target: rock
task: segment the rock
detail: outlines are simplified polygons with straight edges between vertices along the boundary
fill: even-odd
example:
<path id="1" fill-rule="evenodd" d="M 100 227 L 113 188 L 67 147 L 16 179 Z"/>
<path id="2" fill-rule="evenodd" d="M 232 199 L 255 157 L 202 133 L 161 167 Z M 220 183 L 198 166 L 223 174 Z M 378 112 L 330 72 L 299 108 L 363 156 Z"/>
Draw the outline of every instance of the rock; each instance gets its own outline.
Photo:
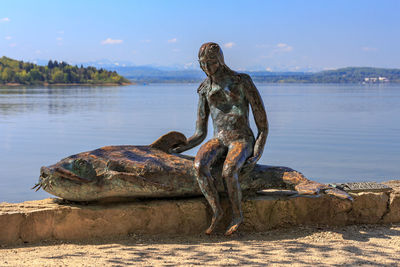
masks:
<path id="1" fill-rule="evenodd" d="M 353 207 L 351 213 L 351 220 L 355 223 L 366 223 L 371 224 L 380 222 L 382 218 L 387 212 L 389 197 L 387 193 L 383 192 L 378 193 L 368 192 L 363 192 L 353 195 L 354 200 Z"/>
<path id="2" fill-rule="evenodd" d="M 396 223 L 400 222 L 400 193 L 398 192 L 396 193 L 392 193 L 390 197 L 389 204 L 389 210 L 387 214 L 383 217 L 383 222 L 386 223 Z"/>
<path id="3" fill-rule="evenodd" d="M 204 197 L 181 199 L 147 200 L 119 203 L 79 205 L 75 204 L 66 204 L 58 199 L 48 199 L 37 201 L 30 201 L 14 204 L 0 203 L 0 244 L 6 244 L 26 242 L 35 242 L 52 239 L 61 240 L 76 240 L 132 234 L 161 235 L 190 235 L 202 233 L 207 227 L 212 213 Z M 243 232 L 266 231 L 273 228 L 286 227 L 301 225 L 340 225 L 359 224 L 392 223 L 400 221 L 400 187 L 392 186 L 393 192 L 364 192 L 352 194 L 354 202 L 323 195 L 319 197 L 309 197 L 291 194 L 277 191 L 247 198 L 243 202 L 244 223 L 238 231 Z M 216 231 L 223 231 L 229 223 L 230 204 L 226 198 L 222 198 L 222 204 L 226 214 Z"/>
<path id="4" fill-rule="evenodd" d="M 345 225 L 348 220 L 347 214 L 352 206 L 351 202 L 326 196 L 316 197 L 302 197 L 298 196 L 278 199 L 264 197 L 260 197 L 246 201 L 243 208 L 245 219 L 242 228 L 247 231 L 253 230 L 258 231 L 265 231 L 273 228 L 284 227 L 295 225 L 311 225 L 315 224 L 336 225 Z"/>
<path id="5" fill-rule="evenodd" d="M 129 233 L 150 234 L 191 234 L 201 232 L 207 225 L 207 217 L 206 203 L 201 199 L 162 201 L 153 201 L 115 204 L 111 205 L 60 205 L 55 203 L 53 199 L 45 199 L 32 204 L 48 205 L 48 209 L 38 209 L 34 207 L 17 211 L 18 208 L 16 204 L 14 213 L 3 212 L 4 206 L 0 205 L 0 243 L 35 242 L 51 239 L 64 240 L 72 240 L 119 235 L 125 235 Z"/>
<path id="6" fill-rule="evenodd" d="M 24 214 L 16 212 L 12 212 L 14 213 L 10 213 L 5 216 L 0 216 L 0 244 L 4 244 L 13 243 L 20 239 L 20 229 L 21 225 L 24 220 Z"/>
<path id="7" fill-rule="evenodd" d="M 383 222 L 386 223 L 395 223 L 400 222 L 400 180 L 393 180 L 385 183 L 387 185 L 393 188 L 393 191 L 390 195 L 389 205 L 388 212 L 383 218 Z"/>

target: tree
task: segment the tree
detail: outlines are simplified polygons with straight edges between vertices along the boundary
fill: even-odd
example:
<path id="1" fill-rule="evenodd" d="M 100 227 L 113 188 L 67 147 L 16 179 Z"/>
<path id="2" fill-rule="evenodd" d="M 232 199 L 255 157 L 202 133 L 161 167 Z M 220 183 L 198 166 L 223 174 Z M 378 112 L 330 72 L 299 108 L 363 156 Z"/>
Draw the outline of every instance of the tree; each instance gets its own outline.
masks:
<path id="1" fill-rule="evenodd" d="M 6 67 L 7 68 L 4 68 L 1 76 L 1 80 L 5 83 L 9 82 L 13 82 L 14 76 L 15 76 L 15 72 L 10 68 Z"/>
<path id="2" fill-rule="evenodd" d="M 29 74 L 30 76 L 33 81 L 42 81 L 44 80 L 42 75 L 39 71 L 38 69 L 34 68 L 29 72 Z"/>
<path id="3" fill-rule="evenodd" d="M 0 57 L 0 84 L 10 83 L 31 84 L 41 84 L 45 82 L 52 83 L 104 83 L 111 82 L 126 81 L 125 79 L 114 72 L 112 72 L 102 69 L 98 70 L 93 67 L 87 67 L 87 68 L 69 65 L 65 62 L 60 62 L 49 60 L 47 66 L 39 66 L 32 63 L 14 60 L 6 57 Z"/>
<path id="4" fill-rule="evenodd" d="M 61 70 L 57 69 L 56 69 L 52 75 L 52 77 L 51 82 L 54 83 L 64 83 L 64 74 Z"/>

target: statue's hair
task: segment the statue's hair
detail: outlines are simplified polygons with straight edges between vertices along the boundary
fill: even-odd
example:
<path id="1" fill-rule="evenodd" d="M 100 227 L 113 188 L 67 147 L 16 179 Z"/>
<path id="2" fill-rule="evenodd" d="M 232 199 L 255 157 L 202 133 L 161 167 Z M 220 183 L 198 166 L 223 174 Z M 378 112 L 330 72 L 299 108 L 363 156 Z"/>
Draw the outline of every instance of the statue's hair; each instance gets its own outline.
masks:
<path id="1" fill-rule="evenodd" d="M 206 43 L 205 43 L 200 47 L 198 55 L 199 59 L 205 58 L 207 59 L 212 58 L 217 59 L 220 64 L 223 68 L 226 71 L 232 74 L 236 73 L 230 69 L 225 63 L 224 60 L 224 56 L 222 50 L 218 44 L 213 42 L 208 42 Z"/>
<path id="2" fill-rule="evenodd" d="M 207 43 L 205 43 L 200 47 L 198 55 L 199 59 L 204 58 L 214 58 L 218 60 L 220 64 L 225 65 L 223 52 L 222 51 L 220 47 L 217 43 L 209 42 Z"/>

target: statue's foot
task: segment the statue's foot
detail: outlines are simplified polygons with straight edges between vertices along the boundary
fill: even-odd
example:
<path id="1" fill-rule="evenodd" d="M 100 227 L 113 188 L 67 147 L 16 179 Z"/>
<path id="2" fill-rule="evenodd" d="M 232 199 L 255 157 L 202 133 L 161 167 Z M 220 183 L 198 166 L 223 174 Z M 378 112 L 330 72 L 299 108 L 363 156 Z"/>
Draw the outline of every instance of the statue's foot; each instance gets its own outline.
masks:
<path id="1" fill-rule="evenodd" d="M 307 182 L 299 184 L 295 187 L 295 190 L 301 195 L 318 195 L 322 193 L 336 197 L 342 199 L 346 199 L 352 201 L 353 201 L 353 198 L 347 193 L 346 192 L 330 186 L 316 182 L 311 181 L 307 181 Z"/>
<path id="2" fill-rule="evenodd" d="M 217 211 L 219 212 L 214 213 L 211 223 L 209 227 L 205 232 L 205 234 L 210 235 L 214 230 L 216 226 L 223 217 L 223 211 L 221 210 Z"/>
<path id="3" fill-rule="evenodd" d="M 239 226 L 243 221 L 243 217 L 238 217 L 240 218 L 234 218 L 231 223 L 227 229 L 225 233 L 225 236 L 229 236 L 233 234 L 235 232 L 236 232 Z"/>

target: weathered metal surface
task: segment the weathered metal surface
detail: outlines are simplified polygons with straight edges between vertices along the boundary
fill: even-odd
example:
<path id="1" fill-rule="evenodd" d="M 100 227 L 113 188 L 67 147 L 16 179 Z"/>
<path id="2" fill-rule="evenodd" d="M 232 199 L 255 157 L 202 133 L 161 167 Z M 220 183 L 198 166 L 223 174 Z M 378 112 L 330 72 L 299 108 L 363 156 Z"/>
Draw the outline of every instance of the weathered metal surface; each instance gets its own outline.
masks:
<path id="1" fill-rule="evenodd" d="M 278 189 L 265 189 L 257 192 L 257 194 L 261 195 L 270 196 L 281 196 L 285 197 L 296 196 L 298 195 L 297 191 L 292 190 Z"/>
<path id="2" fill-rule="evenodd" d="M 160 150 L 167 153 L 170 153 L 172 149 L 173 149 L 179 146 L 186 145 L 188 144 L 186 137 L 181 133 L 174 131 L 167 133 L 159 138 L 150 145 L 150 147 L 159 149 Z"/>
<path id="3" fill-rule="evenodd" d="M 352 182 L 350 183 L 336 183 L 330 184 L 334 187 L 347 192 L 386 192 L 392 190 L 392 188 L 386 185 L 380 183 L 372 182 Z"/>
<path id="4" fill-rule="evenodd" d="M 53 165 L 46 167 L 42 167 L 38 185 L 50 194 L 72 201 L 94 201 L 110 199 L 131 198 L 148 198 L 171 197 L 200 196 L 202 193 L 196 181 L 196 173 L 193 163 L 194 157 L 177 154 L 170 154 L 152 146 L 107 146 L 91 151 L 85 152 L 70 156 Z M 253 169 L 243 168 L 240 173 L 239 180 L 242 189 L 245 194 L 253 194 L 257 191 L 270 188 L 295 190 L 302 194 L 314 194 L 323 193 L 333 188 L 328 186 L 308 180 L 299 172 L 287 167 L 256 165 Z M 226 192 L 221 174 L 223 165 L 217 161 L 211 168 L 211 173 L 215 179 L 218 192 Z M 173 147 L 177 143 L 168 140 L 175 140 L 178 133 L 172 132 L 160 138 L 163 142 L 167 142 Z M 339 198 L 350 198 L 347 194 L 336 189 L 340 193 Z"/>
<path id="5" fill-rule="evenodd" d="M 199 96 L 197 121 L 195 134 L 189 138 L 186 145 L 179 146 L 173 151 L 182 152 L 200 144 L 207 135 L 207 123 L 210 115 L 212 119 L 214 132 L 213 138 L 201 146 L 196 156 L 194 164 L 198 183 L 203 193 L 210 205 L 214 214 L 211 224 L 205 233 L 211 233 L 218 221 L 222 219 L 223 213 L 220 203 L 218 192 L 210 168 L 213 163 L 219 160 L 224 160 L 221 174 L 224 180 L 232 209 L 232 223 L 225 234 L 229 235 L 234 232 L 243 220 L 241 205 L 242 194 L 238 176 L 243 166 L 253 167 L 260 158 L 262 154 L 268 133 L 268 122 L 266 112 L 259 92 L 248 75 L 234 72 L 225 64 L 222 50 L 218 44 L 210 42 L 202 45 L 198 54 L 200 66 L 207 76 L 198 89 Z M 249 111 L 251 107 L 258 132 L 256 139 L 249 125 Z"/>

